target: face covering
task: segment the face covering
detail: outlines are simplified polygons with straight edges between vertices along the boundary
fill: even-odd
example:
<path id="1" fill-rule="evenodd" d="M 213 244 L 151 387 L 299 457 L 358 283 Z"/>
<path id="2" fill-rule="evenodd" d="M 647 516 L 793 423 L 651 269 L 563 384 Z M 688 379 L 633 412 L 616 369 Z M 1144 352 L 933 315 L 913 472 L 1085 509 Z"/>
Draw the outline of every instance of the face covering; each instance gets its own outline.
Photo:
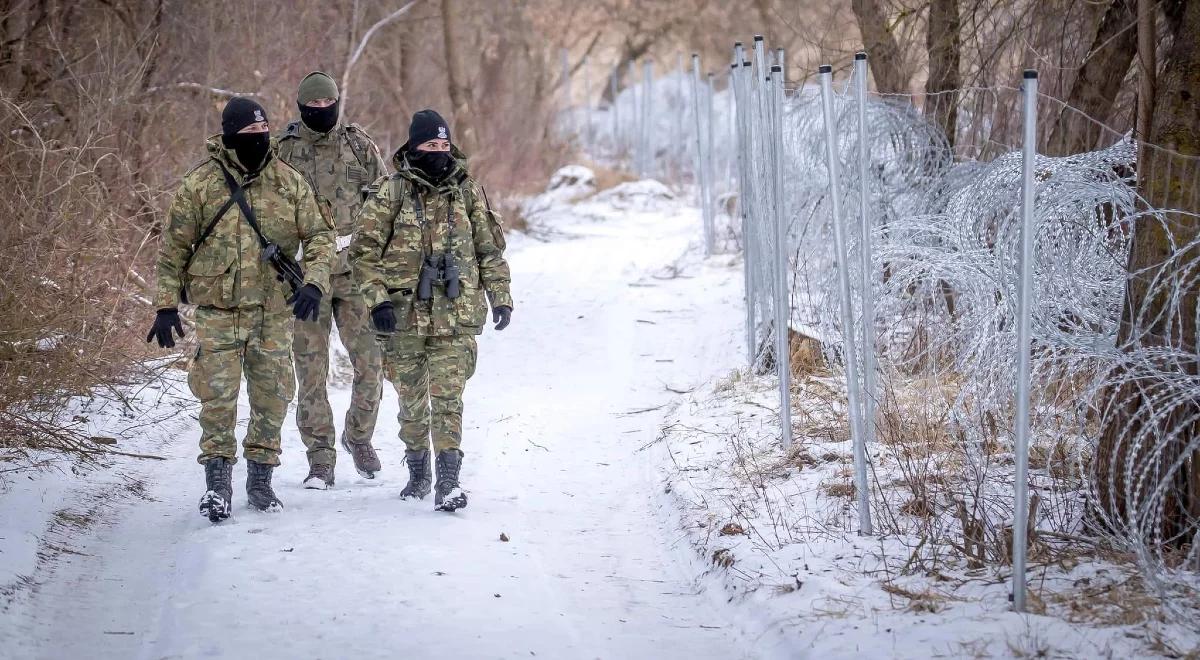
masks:
<path id="1" fill-rule="evenodd" d="M 265 162 L 270 146 L 269 132 L 261 132 L 257 133 L 239 133 L 223 136 L 222 140 L 226 147 L 235 151 L 239 163 L 249 172 L 256 172 Z"/>
<path id="2" fill-rule="evenodd" d="M 311 129 L 319 133 L 327 133 L 335 127 L 338 119 L 340 100 L 327 107 L 316 107 L 304 105 L 299 105 L 299 109 L 302 121 Z"/>
<path id="3" fill-rule="evenodd" d="M 454 160 L 449 152 L 435 152 L 418 150 L 409 153 L 408 159 L 411 166 L 423 173 L 434 183 L 439 183 L 450 173 L 454 165 Z"/>

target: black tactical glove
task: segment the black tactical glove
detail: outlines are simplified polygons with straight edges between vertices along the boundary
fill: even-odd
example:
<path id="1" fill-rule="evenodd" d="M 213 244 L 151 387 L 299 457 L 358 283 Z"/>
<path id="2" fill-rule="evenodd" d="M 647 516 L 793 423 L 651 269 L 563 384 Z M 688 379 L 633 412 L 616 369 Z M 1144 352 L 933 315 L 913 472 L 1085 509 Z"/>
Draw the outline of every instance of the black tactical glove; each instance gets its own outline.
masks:
<path id="1" fill-rule="evenodd" d="M 512 308 L 508 306 L 500 306 L 493 309 L 493 320 L 496 324 L 495 329 L 499 331 L 503 330 L 509 325 L 511 318 Z"/>
<path id="2" fill-rule="evenodd" d="M 377 332 L 384 333 L 393 333 L 396 329 L 396 318 L 394 312 L 394 305 L 389 301 L 380 304 L 373 308 L 371 312 L 371 318 Z"/>
<path id="3" fill-rule="evenodd" d="M 162 348 L 173 348 L 175 344 L 172 329 L 182 338 L 185 334 L 177 308 L 169 308 L 156 311 L 156 317 L 153 325 L 146 338 L 147 343 L 156 339 L 158 344 Z"/>
<path id="4" fill-rule="evenodd" d="M 322 293 L 315 284 L 306 284 L 295 292 L 286 302 L 294 305 L 293 311 L 296 318 L 301 321 L 316 321 L 318 318 Z"/>

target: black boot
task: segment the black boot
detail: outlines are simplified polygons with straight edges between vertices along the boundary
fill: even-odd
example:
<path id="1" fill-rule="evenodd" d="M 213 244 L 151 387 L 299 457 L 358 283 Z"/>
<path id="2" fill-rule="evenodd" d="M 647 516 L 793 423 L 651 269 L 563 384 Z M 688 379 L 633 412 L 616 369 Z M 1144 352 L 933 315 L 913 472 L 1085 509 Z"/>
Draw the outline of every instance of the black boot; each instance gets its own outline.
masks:
<path id="1" fill-rule="evenodd" d="M 463 453 L 457 449 L 448 449 L 440 452 L 436 458 L 436 470 L 437 482 L 435 488 L 435 510 L 452 512 L 458 509 L 465 508 L 467 504 L 467 495 L 461 488 L 459 482 L 459 475 Z"/>
<path id="2" fill-rule="evenodd" d="M 399 496 L 403 499 L 415 498 L 422 499 L 428 495 L 431 489 L 431 478 L 429 460 L 429 450 L 420 451 L 406 450 L 405 457 L 409 472 L 409 480 Z"/>
<path id="3" fill-rule="evenodd" d="M 232 474 L 233 462 L 223 456 L 207 460 L 204 465 L 206 484 L 206 491 L 199 503 L 200 512 L 208 518 L 212 523 L 216 523 L 229 517 L 231 512 L 232 496 Z"/>
<path id="4" fill-rule="evenodd" d="M 273 467 L 253 461 L 247 460 L 247 496 L 250 506 L 261 511 L 278 511 L 282 509 L 283 505 L 273 491 L 271 483 Z"/>

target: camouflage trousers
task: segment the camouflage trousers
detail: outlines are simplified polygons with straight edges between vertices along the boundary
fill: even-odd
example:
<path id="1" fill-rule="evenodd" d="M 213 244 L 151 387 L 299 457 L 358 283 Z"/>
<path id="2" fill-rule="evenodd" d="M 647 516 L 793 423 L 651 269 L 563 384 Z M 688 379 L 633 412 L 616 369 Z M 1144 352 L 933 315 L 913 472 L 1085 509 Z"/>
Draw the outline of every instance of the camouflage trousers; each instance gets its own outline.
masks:
<path id="1" fill-rule="evenodd" d="M 417 451 L 428 449 L 431 437 L 434 453 L 461 447 L 463 394 L 467 380 L 474 374 L 477 357 L 477 345 L 474 335 L 427 337 L 411 333 L 397 333 L 389 336 L 380 336 L 383 352 L 384 373 L 396 390 L 399 400 L 400 437 L 407 449 Z"/>
<path id="2" fill-rule="evenodd" d="M 203 463 L 214 457 L 223 457 L 236 461 L 237 451 L 235 432 L 237 420 L 237 404 L 242 376 L 246 378 L 250 410 L 250 420 L 243 444 L 243 455 L 249 460 L 269 465 L 279 465 L 280 430 L 294 392 L 294 376 L 289 348 L 292 340 L 293 317 L 289 310 L 268 311 L 261 307 L 249 307 L 229 310 L 200 306 L 195 313 L 196 334 L 199 346 L 188 375 L 189 387 L 201 404 L 199 419 L 201 430 L 199 462 Z"/>
<path id="3" fill-rule="evenodd" d="M 351 274 L 332 275 L 330 295 L 322 297 L 318 320 L 312 323 L 296 323 L 293 347 L 296 372 L 299 386 L 296 414 L 297 425 L 306 448 L 309 464 L 335 465 L 336 460 L 334 419 L 327 393 L 331 326 L 336 321 L 341 340 L 349 355 L 354 371 L 351 402 L 345 417 L 344 433 L 348 442 L 353 444 L 370 443 L 374 430 L 382 391 L 380 351 L 370 322 L 370 313 L 361 294 L 356 290 Z"/>

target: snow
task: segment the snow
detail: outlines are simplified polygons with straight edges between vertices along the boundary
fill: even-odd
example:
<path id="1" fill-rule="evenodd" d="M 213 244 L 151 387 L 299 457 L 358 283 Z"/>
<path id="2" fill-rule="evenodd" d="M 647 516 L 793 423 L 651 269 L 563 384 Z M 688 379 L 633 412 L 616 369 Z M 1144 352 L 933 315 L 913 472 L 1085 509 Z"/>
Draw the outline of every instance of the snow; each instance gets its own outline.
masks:
<path id="1" fill-rule="evenodd" d="M 38 584 L 8 599 L 0 630 L 0 657 L 294 657 L 628 658 L 758 657 L 751 638 L 730 623 L 724 600 L 699 590 L 676 534 L 658 516 L 652 463 L 639 449 L 655 441 L 663 408 L 682 390 L 698 385 L 731 366 L 729 327 L 709 321 L 730 315 L 740 269 L 727 258 L 679 275 L 673 264 L 696 249 L 700 223 L 696 210 L 673 204 L 665 213 L 618 210 L 593 204 L 586 219 L 565 207 L 542 218 L 569 240 L 511 242 L 510 253 L 517 306 L 512 327 L 481 336 L 479 366 L 466 394 L 463 481 L 471 506 L 453 514 L 433 511 L 432 497 L 420 502 L 400 501 L 404 472 L 394 391 L 386 390 L 375 440 L 385 467 L 375 480 L 360 479 L 346 455 L 339 456 L 337 486 L 329 491 L 306 490 L 304 451 L 292 419 L 284 426 L 284 463 L 275 477 L 284 512 L 265 516 L 245 508 L 243 461 L 235 467 L 234 517 L 214 527 L 195 510 L 203 488 L 193 408 L 176 421 L 120 441 L 121 451 L 156 453 L 166 461 L 121 459 L 77 483 L 104 496 L 119 475 L 143 487 L 142 497 L 114 497 L 94 524 L 71 537 L 73 553 L 33 570 Z M 14 480 L 0 502 L 0 518 L 17 530 L 33 530 L 52 505 L 21 519 L 12 515 L 37 495 Z M 30 570 L 28 551 L 20 563 L 6 549 L 0 560 L 6 575 Z M 178 372 L 165 384 L 180 401 L 190 401 Z M 331 388 L 334 410 L 346 409 L 349 390 Z M 51 472 L 33 480 L 48 485 L 68 482 Z M 240 424 L 248 415 L 243 391 Z"/>
<path id="2" fill-rule="evenodd" d="M 463 483 L 471 504 L 452 514 L 434 511 L 432 494 L 423 501 L 399 500 L 405 477 L 394 391 L 386 389 L 375 440 L 384 468 L 373 481 L 358 477 L 348 455 L 339 451 L 337 486 L 327 491 L 304 489 L 304 450 L 292 418 L 285 424 L 283 464 L 274 481 L 285 510 L 268 516 L 246 508 L 244 461 L 235 466 L 234 516 L 214 527 L 196 511 L 203 487 L 194 404 L 179 370 L 131 395 L 131 408 L 98 398 L 75 409 L 92 434 L 116 437 L 119 452 L 161 456 L 164 461 L 115 456 L 103 467 L 9 474 L 0 486 L 0 658 L 350 657 L 573 658 L 1144 657 L 1187 653 L 1195 634 L 1157 621 L 1128 567 L 1094 559 L 1041 566 L 1031 592 L 1042 614 L 1011 613 L 1004 570 L 941 559 L 932 571 L 903 571 L 920 538 L 856 536 L 854 505 L 846 495 L 850 447 L 838 417 L 845 401 L 836 377 L 818 375 L 797 379 L 797 449 L 780 449 L 775 382 L 744 371 L 742 267 L 738 256 L 700 257 L 700 214 L 657 181 L 637 181 L 596 193 L 587 168 L 564 168 L 546 193 L 529 201 L 540 238 L 515 234 L 508 243 L 517 306 L 510 329 L 481 336 L 478 369 L 465 394 Z M 329 392 L 335 412 L 349 406 L 348 382 L 341 371 Z M 872 451 L 880 484 L 895 477 L 882 447 Z M 243 391 L 239 427 L 244 429 L 248 411 Z"/>

